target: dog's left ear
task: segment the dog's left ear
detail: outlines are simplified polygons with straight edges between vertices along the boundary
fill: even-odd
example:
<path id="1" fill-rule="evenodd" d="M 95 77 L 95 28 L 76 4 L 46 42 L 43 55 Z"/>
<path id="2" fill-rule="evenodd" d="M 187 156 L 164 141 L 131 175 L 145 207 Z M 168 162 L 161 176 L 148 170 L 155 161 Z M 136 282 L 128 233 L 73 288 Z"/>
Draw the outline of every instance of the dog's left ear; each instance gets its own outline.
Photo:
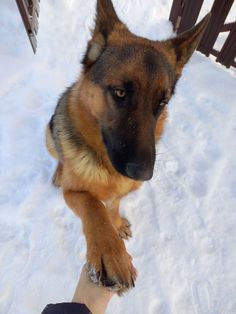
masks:
<path id="1" fill-rule="evenodd" d="M 95 23 L 95 28 L 92 35 L 92 39 L 89 41 L 87 51 L 84 58 L 83 63 L 85 66 L 89 66 L 93 64 L 99 57 L 105 48 L 107 43 L 108 36 L 115 28 L 126 29 L 128 28 L 121 22 L 116 13 L 113 5 L 111 0 L 97 0 L 97 9 Z"/>
<path id="2" fill-rule="evenodd" d="M 164 43 L 170 50 L 174 51 L 175 57 L 175 61 L 176 73 L 178 77 L 181 73 L 184 66 L 188 61 L 197 47 L 209 22 L 212 13 L 208 13 L 203 19 L 203 20 L 189 30 L 182 33 L 176 37 L 172 39 L 170 39 L 164 42 Z"/>

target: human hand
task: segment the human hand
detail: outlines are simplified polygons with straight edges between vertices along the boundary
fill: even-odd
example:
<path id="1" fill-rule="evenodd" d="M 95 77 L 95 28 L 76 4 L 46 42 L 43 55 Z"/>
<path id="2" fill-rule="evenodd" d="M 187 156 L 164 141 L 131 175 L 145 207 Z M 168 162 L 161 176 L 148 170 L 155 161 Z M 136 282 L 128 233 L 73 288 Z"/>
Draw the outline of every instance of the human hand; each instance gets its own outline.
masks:
<path id="1" fill-rule="evenodd" d="M 90 311 L 94 314 L 104 314 L 107 306 L 110 300 L 114 294 L 115 292 L 107 289 L 107 288 L 100 286 L 99 286 L 94 283 L 88 278 L 87 273 L 86 265 L 85 264 L 81 272 L 80 278 L 73 297 L 72 302 L 78 303 L 85 304 Z"/>

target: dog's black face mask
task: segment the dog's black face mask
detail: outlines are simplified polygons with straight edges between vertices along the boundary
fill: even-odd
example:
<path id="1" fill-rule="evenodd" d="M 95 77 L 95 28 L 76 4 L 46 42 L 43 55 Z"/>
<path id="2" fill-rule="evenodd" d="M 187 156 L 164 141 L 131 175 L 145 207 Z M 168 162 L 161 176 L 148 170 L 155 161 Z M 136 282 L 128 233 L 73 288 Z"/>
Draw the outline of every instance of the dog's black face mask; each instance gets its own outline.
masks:
<path id="1" fill-rule="evenodd" d="M 137 120 L 130 117 L 125 117 L 121 119 L 118 127 L 108 128 L 103 127 L 102 132 L 103 140 L 109 157 L 115 169 L 123 175 L 136 180 L 142 180 L 140 181 L 148 180 L 152 177 L 155 160 L 155 122 L 151 120 L 149 126 L 145 128 L 143 123 L 138 123 Z"/>
<path id="2" fill-rule="evenodd" d="M 155 160 L 155 144 L 156 130 L 160 124 L 162 125 L 166 116 L 165 106 L 171 96 L 176 80 L 174 71 L 167 63 L 162 56 L 148 47 L 139 44 L 130 46 L 107 48 L 102 54 L 97 62 L 93 66 L 91 72 L 92 81 L 102 90 L 104 108 L 103 113 L 99 120 L 103 139 L 108 155 L 113 166 L 119 173 L 132 179 L 143 181 L 152 178 Z"/>

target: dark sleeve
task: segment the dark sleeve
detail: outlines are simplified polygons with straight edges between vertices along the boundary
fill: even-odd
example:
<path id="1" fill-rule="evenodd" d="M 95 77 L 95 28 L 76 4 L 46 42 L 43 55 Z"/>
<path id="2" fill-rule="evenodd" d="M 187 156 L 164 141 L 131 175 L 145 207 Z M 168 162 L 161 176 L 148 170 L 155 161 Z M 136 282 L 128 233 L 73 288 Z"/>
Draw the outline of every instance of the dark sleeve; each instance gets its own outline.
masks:
<path id="1" fill-rule="evenodd" d="M 92 314 L 85 305 L 77 303 L 61 303 L 57 304 L 50 304 L 46 306 L 46 307 L 41 314 Z"/>

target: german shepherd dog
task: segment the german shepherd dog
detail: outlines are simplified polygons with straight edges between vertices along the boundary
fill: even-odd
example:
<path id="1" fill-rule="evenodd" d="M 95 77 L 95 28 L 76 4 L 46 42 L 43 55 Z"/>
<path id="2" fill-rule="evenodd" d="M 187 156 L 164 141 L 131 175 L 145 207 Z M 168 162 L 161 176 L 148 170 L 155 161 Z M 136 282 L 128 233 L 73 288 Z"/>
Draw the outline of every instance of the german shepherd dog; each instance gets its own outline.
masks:
<path id="1" fill-rule="evenodd" d="M 162 135 L 167 115 L 167 105 L 172 95 L 183 68 L 197 46 L 209 21 L 209 14 L 193 28 L 172 39 L 161 41 L 152 41 L 132 34 L 118 17 L 110 0 L 98 0 L 95 27 L 83 61 L 83 70 L 78 81 L 65 91 L 59 100 L 55 112 L 48 125 L 46 135 L 47 148 L 51 155 L 59 161 L 53 180 L 54 185 L 62 188 L 66 203 L 82 221 L 87 247 L 87 269 L 89 277 L 98 284 L 113 288 L 120 294 L 134 286 L 136 271 L 132 264 L 132 260 L 125 247 L 123 240 L 131 236 L 130 223 L 119 215 L 119 204 L 122 197 L 139 188 L 142 182 L 152 178 L 155 160 L 155 145 Z"/>

